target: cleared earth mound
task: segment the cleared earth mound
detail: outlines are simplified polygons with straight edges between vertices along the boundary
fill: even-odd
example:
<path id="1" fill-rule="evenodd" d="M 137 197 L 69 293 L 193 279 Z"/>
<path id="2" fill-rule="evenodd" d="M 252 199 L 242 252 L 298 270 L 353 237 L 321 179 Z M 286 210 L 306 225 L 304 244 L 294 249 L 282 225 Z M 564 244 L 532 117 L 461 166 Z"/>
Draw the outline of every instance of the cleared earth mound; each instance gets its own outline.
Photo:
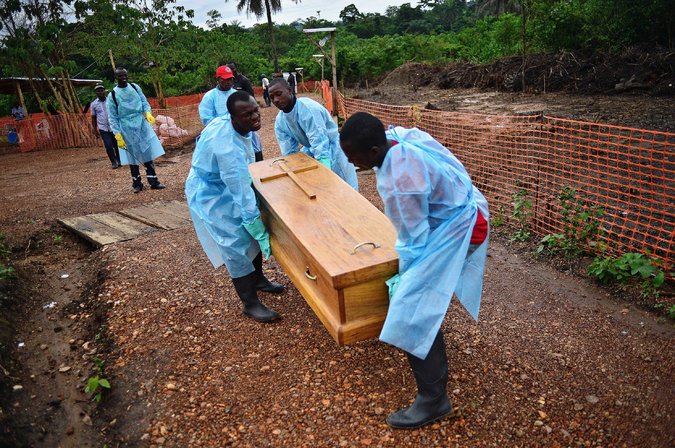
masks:
<path id="1" fill-rule="evenodd" d="M 657 96 L 675 96 L 675 52 L 656 52 L 648 53 L 634 49 L 628 49 L 621 54 L 599 54 L 586 58 L 567 52 L 555 54 L 544 54 L 528 55 L 526 59 L 525 80 L 525 92 L 556 92 L 563 91 L 590 94 L 624 93 L 628 91 L 637 90 Z M 512 56 L 487 64 L 456 63 L 445 65 L 430 65 L 419 63 L 407 63 L 395 69 L 380 82 L 379 89 L 403 85 L 410 85 L 414 88 L 426 86 L 434 86 L 442 89 L 459 88 L 488 88 L 503 91 L 523 91 L 521 75 L 522 60 L 521 56 Z"/>

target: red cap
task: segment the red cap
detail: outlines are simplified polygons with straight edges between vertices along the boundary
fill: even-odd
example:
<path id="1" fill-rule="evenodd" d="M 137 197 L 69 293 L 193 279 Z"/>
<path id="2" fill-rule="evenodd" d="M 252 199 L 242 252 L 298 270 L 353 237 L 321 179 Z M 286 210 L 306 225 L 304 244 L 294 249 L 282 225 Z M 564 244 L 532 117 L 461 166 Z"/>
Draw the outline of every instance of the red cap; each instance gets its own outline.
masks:
<path id="1" fill-rule="evenodd" d="M 234 75 L 232 71 L 228 66 L 224 65 L 225 66 L 220 66 L 216 71 L 216 78 L 221 78 L 225 79 L 234 78 Z"/>

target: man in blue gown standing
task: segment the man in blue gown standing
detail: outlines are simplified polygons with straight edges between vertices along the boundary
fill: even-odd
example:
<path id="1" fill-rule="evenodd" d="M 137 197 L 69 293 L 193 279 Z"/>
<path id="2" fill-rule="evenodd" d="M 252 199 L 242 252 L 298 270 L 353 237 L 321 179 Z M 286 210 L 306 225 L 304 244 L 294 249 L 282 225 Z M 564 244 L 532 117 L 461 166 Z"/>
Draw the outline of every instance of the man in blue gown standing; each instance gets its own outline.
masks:
<path id="1" fill-rule="evenodd" d="M 284 287 L 265 278 L 262 268 L 263 254 L 268 260 L 271 254 L 269 235 L 261 219 L 247 165 L 254 162 L 253 133 L 261 127 L 259 106 L 248 92 L 240 91 L 232 94 L 226 102 L 230 117 L 220 117 L 213 119 L 203 131 L 194 151 L 191 168 L 186 183 L 185 192 L 193 223 L 202 247 L 215 268 L 224 264 L 232 278 L 237 293 L 244 305 L 243 314 L 261 322 L 270 322 L 280 318 L 279 314 L 262 304 L 257 295 L 257 290 L 278 294 L 284 291 Z"/>
<path id="2" fill-rule="evenodd" d="M 340 134 L 340 144 L 350 161 L 362 169 L 375 168 L 378 192 L 382 198 L 387 216 L 397 230 L 396 250 L 399 256 L 399 273 L 388 281 L 390 302 L 380 339 L 405 351 L 416 381 L 418 391 L 413 404 L 388 416 L 387 423 L 394 428 L 413 429 L 435 421 L 450 413 L 452 409 L 447 393 L 448 372 L 447 357 L 441 326 L 454 292 L 473 318 L 477 319 L 480 306 L 483 277 L 488 241 L 488 202 L 473 184 L 461 161 L 428 134 L 417 129 L 391 128 L 386 132 L 380 120 L 364 111 L 352 115 L 345 123 Z"/>
<path id="3" fill-rule="evenodd" d="M 234 80 L 234 72 L 227 66 L 220 66 L 216 71 L 216 87 L 205 93 L 198 107 L 200 118 L 205 127 L 211 121 L 217 117 L 229 116 L 227 109 L 227 100 L 232 93 L 237 91 L 232 88 Z"/>
<path id="4" fill-rule="evenodd" d="M 152 128 L 155 122 L 150 106 L 140 87 L 136 84 L 128 82 L 128 73 L 124 68 L 118 67 L 115 71 L 117 84 L 108 95 L 106 102 L 109 123 L 118 145 L 120 156 L 120 165 L 130 165 L 133 193 L 139 193 L 143 188 L 139 167 L 140 163 L 144 165 L 147 179 L 151 189 L 162 189 L 166 187 L 158 180 L 155 170 L 153 160 L 164 154 L 164 150 L 156 134 Z"/>
<path id="5" fill-rule="evenodd" d="M 216 87 L 207 92 L 203 97 L 198 108 L 201 121 L 206 126 L 212 120 L 217 117 L 230 117 L 226 104 L 230 95 L 239 90 L 234 88 L 234 84 L 236 79 L 234 71 L 229 66 L 225 65 L 219 67 L 216 71 Z M 255 157 L 255 161 L 259 161 L 263 160 L 262 143 L 258 134 L 254 132 L 252 137 L 253 141 Z"/>

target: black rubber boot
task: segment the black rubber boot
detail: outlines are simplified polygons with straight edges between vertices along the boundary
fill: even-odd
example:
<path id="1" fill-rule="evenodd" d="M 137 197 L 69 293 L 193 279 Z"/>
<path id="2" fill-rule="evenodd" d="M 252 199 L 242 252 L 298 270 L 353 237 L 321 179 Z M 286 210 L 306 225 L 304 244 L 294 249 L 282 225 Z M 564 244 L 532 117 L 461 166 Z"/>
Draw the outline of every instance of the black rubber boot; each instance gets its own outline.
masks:
<path id="1" fill-rule="evenodd" d="M 151 189 L 156 190 L 163 189 L 167 187 L 159 182 L 155 171 L 154 164 L 152 161 L 144 163 L 146 174 L 147 179 Z"/>
<path id="2" fill-rule="evenodd" d="M 447 391 L 448 372 L 447 357 L 442 331 L 439 331 L 426 358 L 422 360 L 408 353 L 407 357 L 416 381 L 418 390 L 414 403 L 409 407 L 400 410 L 388 416 L 387 421 L 389 426 L 399 429 L 415 429 L 438 420 L 452 412 L 452 406 L 448 398 Z"/>
<path id="3" fill-rule="evenodd" d="M 285 287 L 278 283 L 269 281 L 264 275 L 262 268 L 262 253 L 259 253 L 253 261 L 254 268 L 257 275 L 256 289 L 260 291 L 275 294 L 280 294 L 285 291 Z"/>
<path id="4" fill-rule="evenodd" d="M 260 301 L 257 295 L 256 288 L 256 283 L 258 275 L 255 271 L 245 276 L 232 279 L 237 293 L 244 305 L 243 314 L 250 317 L 259 322 L 270 322 L 281 318 L 281 316 L 276 312 L 264 306 Z"/>
<path id="5" fill-rule="evenodd" d="M 132 184 L 133 192 L 135 193 L 139 193 L 143 188 L 143 184 L 142 182 L 138 165 L 129 165 L 131 173 L 132 179 Z"/>

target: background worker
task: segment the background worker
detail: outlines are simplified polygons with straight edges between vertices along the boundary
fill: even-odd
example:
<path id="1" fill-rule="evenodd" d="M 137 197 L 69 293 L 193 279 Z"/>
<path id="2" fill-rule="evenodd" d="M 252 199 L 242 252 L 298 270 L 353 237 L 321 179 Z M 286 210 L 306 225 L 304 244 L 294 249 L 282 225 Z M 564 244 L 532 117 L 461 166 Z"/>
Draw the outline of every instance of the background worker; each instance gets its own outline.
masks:
<path id="1" fill-rule="evenodd" d="M 128 74 L 125 68 L 119 67 L 115 70 L 117 84 L 110 93 L 106 101 L 109 123 L 120 150 L 120 158 L 121 164 L 129 164 L 132 178 L 132 186 L 134 193 L 142 192 L 143 187 L 138 164 L 144 164 L 147 179 L 151 189 L 162 189 L 166 187 L 158 180 L 155 170 L 153 160 L 165 153 L 161 144 L 152 126 L 155 122 L 149 103 L 138 85 L 128 82 Z"/>
<path id="2" fill-rule="evenodd" d="M 238 79 L 236 72 L 228 65 L 220 66 L 216 71 L 216 78 L 217 86 L 206 93 L 200 102 L 199 109 L 200 118 L 205 126 L 216 117 L 228 117 L 229 113 L 226 106 L 228 97 L 237 91 L 243 90 L 248 92 L 253 96 L 253 90 L 249 80 L 240 74 Z M 255 158 L 255 162 L 263 160 L 262 141 L 257 133 L 254 132 L 253 139 Z M 236 69 L 236 63 L 230 62 L 231 65 Z"/>
<path id="3" fill-rule="evenodd" d="M 368 113 L 360 112 L 351 116 L 342 127 L 340 145 L 351 162 L 364 169 L 376 168 L 377 189 L 384 203 L 385 213 L 397 230 L 396 250 L 399 256 L 399 273 L 388 281 L 390 301 L 380 339 L 405 351 L 417 385 L 417 395 L 412 405 L 388 416 L 387 423 L 394 428 L 413 429 L 440 419 L 453 410 L 447 394 L 448 369 L 447 356 L 441 326 L 454 292 L 474 319 L 478 318 L 488 240 L 488 203 L 472 182 L 461 162 L 428 134 L 417 129 L 391 128 L 386 132 L 380 120 Z"/>
<path id="4" fill-rule="evenodd" d="M 270 107 L 271 103 L 270 97 L 269 94 L 269 80 L 263 72 L 261 79 L 261 83 L 263 90 L 263 96 L 265 103 L 267 107 Z"/>
<path id="5" fill-rule="evenodd" d="M 198 109 L 201 121 L 206 126 L 209 122 L 215 118 L 229 115 L 227 108 L 227 100 L 230 95 L 236 91 L 233 87 L 234 79 L 234 73 L 228 66 L 224 65 L 217 68 L 215 75 L 216 77 L 216 87 L 205 93 L 199 105 Z"/>
<path id="6" fill-rule="evenodd" d="M 293 93 L 297 95 L 297 84 L 296 73 L 293 71 L 289 71 L 289 75 L 288 76 L 287 81 Z"/>
<path id="7" fill-rule="evenodd" d="M 235 289 L 244 305 L 243 314 L 261 322 L 270 322 L 280 318 L 279 314 L 262 304 L 257 295 L 258 290 L 278 294 L 284 291 L 284 287 L 265 278 L 262 268 L 263 256 L 268 260 L 271 252 L 268 233 L 261 219 L 247 166 L 255 160 L 252 141 L 254 132 L 260 129 L 261 124 L 259 107 L 254 98 L 242 90 L 232 94 L 226 102 L 230 117 L 217 117 L 205 128 L 198 141 L 193 155 L 191 169 L 186 181 L 185 192 L 195 230 L 205 252 L 215 268 L 224 264 L 232 278 Z"/>
<path id="8" fill-rule="evenodd" d="M 354 165 L 350 163 L 340 148 L 338 130 L 337 126 L 324 106 L 309 98 L 297 98 L 291 89 L 287 81 L 282 78 L 275 78 L 270 83 L 270 97 L 275 106 L 280 110 L 275 121 L 275 134 L 283 156 L 300 151 L 298 144 L 302 144 L 302 152 L 317 160 L 335 173 L 356 190 L 358 190 L 358 181 Z"/>
<path id="9" fill-rule="evenodd" d="M 251 96 L 255 97 L 254 91 L 251 83 L 249 79 L 242 74 L 238 69 L 237 64 L 233 61 L 231 61 L 226 64 L 233 71 L 234 75 L 234 79 L 233 88 L 236 90 L 242 90 L 248 92 Z"/>
<path id="10" fill-rule="evenodd" d="M 106 92 L 104 86 L 99 84 L 95 88 L 96 99 L 90 103 L 92 123 L 95 132 L 102 140 L 108 157 L 112 165 L 112 169 L 118 169 L 121 165 L 119 151 L 114 135 L 109 125 L 106 104 Z"/>

